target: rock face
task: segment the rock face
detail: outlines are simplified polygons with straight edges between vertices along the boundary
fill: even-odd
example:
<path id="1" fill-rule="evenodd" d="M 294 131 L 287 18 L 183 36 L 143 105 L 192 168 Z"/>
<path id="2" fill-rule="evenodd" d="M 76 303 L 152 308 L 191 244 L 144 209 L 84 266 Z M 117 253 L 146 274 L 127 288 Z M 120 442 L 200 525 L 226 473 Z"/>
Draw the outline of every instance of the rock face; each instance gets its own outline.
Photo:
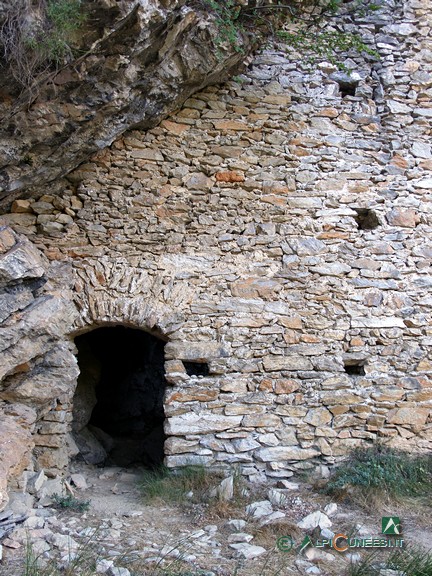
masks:
<path id="1" fill-rule="evenodd" d="M 8 480 L 13 479 L 17 479 L 26 468 L 30 468 L 32 464 L 32 451 L 34 447 L 34 441 L 31 433 L 34 428 L 34 423 L 36 419 L 36 415 L 35 411 L 24 406 L 11 404 L 0 403 L 0 512 L 5 507 L 8 501 L 7 490 Z"/>
<path id="2" fill-rule="evenodd" d="M 38 85 L 37 89 L 16 99 L 8 95 L 0 106 L 2 147 L 0 151 L 0 204 L 7 205 L 18 195 L 34 186 L 41 186 L 63 175 L 88 158 L 90 154 L 109 145 L 128 128 L 139 125 L 144 129 L 154 126 L 195 91 L 209 84 L 226 80 L 238 68 L 251 46 L 247 36 L 239 34 L 238 41 L 243 50 L 236 49 L 233 43 L 225 42 L 221 46 L 218 27 L 205 2 L 194 4 L 194 10 L 186 0 L 153 0 L 149 2 L 126 0 L 122 2 L 83 2 L 84 7 L 98 8 L 97 14 L 89 15 L 91 23 L 98 22 L 101 28 L 99 36 L 79 59 Z"/>
<path id="3" fill-rule="evenodd" d="M 0 328 L 0 443 L 0 478 L 3 484 L 8 476 L 18 477 L 25 468 L 32 470 L 33 464 L 31 454 L 34 448 L 42 466 L 50 469 L 52 474 L 64 468 L 68 461 L 67 443 L 68 419 L 66 412 L 61 410 L 62 404 L 70 402 L 75 389 L 78 373 L 74 346 L 65 337 L 74 321 L 76 310 L 68 293 L 68 287 L 71 280 L 71 268 L 67 265 L 57 263 L 51 264 L 27 238 L 19 236 L 8 227 L 0 226 L 0 295 L 2 322 Z M 6 504 L 3 485 L 0 505 Z"/>
<path id="4" fill-rule="evenodd" d="M 312 71 L 301 67 L 300 57 L 275 48 L 258 54 L 251 69 L 237 81 L 199 91 L 175 113 L 150 130 L 132 130 L 78 168 L 0 218 L 9 228 L 2 228 L 4 307 L 1 400 L 35 406 L 38 412 L 34 437 L 38 465 L 53 475 L 65 467 L 72 448 L 69 435 L 77 373 L 72 337 L 101 326 L 121 325 L 146 330 L 168 342 L 165 347 L 165 454 L 168 467 L 197 462 L 225 468 L 237 463 L 250 478 L 285 478 L 322 460 L 331 465 L 362 442 L 381 438 L 395 445 L 424 450 L 432 446 L 432 374 L 430 322 L 431 299 L 430 122 L 431 74 L 430 13 L 418 0 L 410 0 L 394 8 L 390 4 L 356 22 L 358 29 L 381 54 L 380 62 L 352 54 L 344 63 L 358 75 L 348 94 L 345 81 L 328 62 L 319 62 Z"/>

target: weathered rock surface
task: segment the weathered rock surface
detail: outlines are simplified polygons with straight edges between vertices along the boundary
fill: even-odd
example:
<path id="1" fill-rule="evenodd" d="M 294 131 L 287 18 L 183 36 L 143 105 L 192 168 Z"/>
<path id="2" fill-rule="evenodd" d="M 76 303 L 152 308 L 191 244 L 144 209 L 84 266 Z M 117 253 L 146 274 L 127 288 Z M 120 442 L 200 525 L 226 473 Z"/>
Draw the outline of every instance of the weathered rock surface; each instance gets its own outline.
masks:
<path id="1" fill-rule="evenodd" d="M 34 440 L 31 432 L 33 431 L 36 414 L 33 410 L 19 405 L 4 405 L 4 403 L 0 403 L 0 511 L 4 509 L 8 502 L 7 488 L 9 479 L 17 479 L 27 466 L 31 465 L 31 455 L 34 444 Z"/>
<path id="2" fill-rule="evenodd" d="M 92 3 L 92 11 L 98 6 L 98 13 L 91 15 L 91 22 L 98 22 L 100 37 L 91 39 L 95 43 L 77 60 L 40 84 L 33 95 L 24 95 L 15 101 L 10 97 L 3 103 L 0 137 L 5 145 L 0 150 L 0 204 L 5 205 L 33 186 L 46 184 L 67 173 L 88 158 L 90 154 L 109 145 L 127 129 L 139 125 L 145 129 L 154 126 L 195 91 L 209 84 L 226 80 L 237 69 L 244 59 L 244 53 L 250 49 L 250 41 L 239 30 L 239 42 L 244 50 L 236 50 L 234 44 L 229 42 L 220 43 L 218 27 L 215 20 L 203 6 L 183 0 L 170 0 L 146 2 L 127 0 L 120 3 Z"/>
<path id="3" fill-rule="evenodd" d="M 281 480 L 319 463 L 334 464 L 355 446 L 379 438 L 394 445 L 426 450 L 432 443 L 431 270 L 430 134 L 430 63 L 429 12 L 413 0 L 391 9 L 386 3 L 379 10 L 380 25 L 361 20 L 358 27 L 381 54 L 381 63 L 361 55 L 347 57 L 344 64 L 357 72 L 347 91 L 345 76 L 334 75 L 334 65 L 321 61 L 312 72 L 302 67 L 300 56 L 273 48 L 257 56 L 250 70 L 237 81 L 195 92 L 177 112 L 150 130 L 132 130 L 69 174 L 0 218 L 27 235 L 40 254 L 5 227 L 0 236 L 4 257 L 3 307 L 0 399 L 38 406 L 38 419 L 34 435 L 38 465 L 53 476 L 66 467 L 74 448 L 69 442 L 77 368 L 71 337 L 103 325 L 125 325 L 154 333 L 166 340 L 165 455 L 169 467 L 200 463 L 225 469 L 235 464 L 255 482 L 266 477 Z M 84 423 L 95 399 L 84 395 L 75 426 Z M 408 37 L 393 23 L 410 24 L 418 21 L 418 33 Z M 396 37 L 394 45 L 381 41 L 381 30 Z M 16 242 L 25 247 L 22 258 L 13 258 Z"/>
<path id="4" fill-rule="evenodd" d="M 66 420 L 57 409 L 61 404 L 61 399 L 69 398 L 73 391 L 78 373 L 73 347 L 63 339 L 73 324 L 76 313 L 75 307 L 68 296 L 66 267 L 52 265 L 27 238 L 18 236 L 8 227 L 0 226 L 0 302 L 4 303 L 0 333 L 0 456 L 1 507 L 7 502 L 5 490 L 8 481 L 17 482 L 20 475 L 25 469 L 33 470 L 32 452 L 36 445 L 41 459 L 52 472 L 64 468 L 68 459 L 67 453 L 64 449 L 67 429 Z M 52 406 L 54 397 L 57 398 L 53 415 L 49 416 L 54 422 L 42 424 L 43 419 Z M 48 463 L 44 457 L 47 450 L 52 453 Z M 34 491 L 35 487 L 30 483 L 29 490 Z M 57 282 L 63 287 L 59 291 Z M 51 458 L 57 452 L 59 457 Z"/>

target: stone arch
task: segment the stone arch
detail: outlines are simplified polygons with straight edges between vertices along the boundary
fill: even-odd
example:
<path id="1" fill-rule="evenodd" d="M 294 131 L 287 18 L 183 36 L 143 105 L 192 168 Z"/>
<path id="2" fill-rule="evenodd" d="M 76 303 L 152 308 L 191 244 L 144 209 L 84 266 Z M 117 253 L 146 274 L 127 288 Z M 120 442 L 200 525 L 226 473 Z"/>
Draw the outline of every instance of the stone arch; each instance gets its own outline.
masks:
<path id="1" fill-rule="evenodd" d="M 71 425 L 73 438 L 77 445 L 78 455 L 88 463 L 122 465 L 143 464 L 150 467 L 160 465 L 164 457 L 164 397 L 166 384 L 164 365 L 164 351 L 165 341 L 160 334 L 117 323 L 102 324 L 75 336 L 75 342 L 80 373 L 71 406 L 72 421 Z"/>
<path id="2" fill-rule="evenodd" d="M 179 338 L 184 321 L 184 301 L 193 299 L 194 293 L 183 286 L 179 289 L 173 288 L 171 279 L 172 271 L 169 269 L 151 278 L 139 267 L 131 266 L 120 258 L 115 263 L 89 258 L 74 264 L 75 288 L 73 299 L 78 313 L 68 335 L 69 340 L 76 346 L 90 338 L 90 333 L 115 333 L 116 329 L 138 334 L 155 342 L 165 343 Z M 99 376 L 93 363 L 93 375 L 91 367 L 87 371 L 87 390 L 83 381 L 82 370 L 75 381 L 66 409 L 72 422 L 69 440 L 69 457 L 82 455 L 84 448 L 82 438 L 77 437 L 77 427 L 88 428 L 88 424 L 94 428 L 95 422 L 90 422 L 96 401 L 96 389 Z M 163 444 L 165 436 L 160 427 L 150 440 L 158 445 L 158 450 L 146 453 L 143 458 L 136 459 L 150 466 L 160 464 L 164 455 Z M 98 439 L 86 429 L 84 434 L 89 442 L 100 448 L 99 455 L 90 456 L 89 462 L 112 462 L 112 453 L 105 458 L 102 444 L 110 443 L 110 438 L 104 437 L 104 430 L 97 432 Z M 163 364 L 164 384 L 172 385 L 178 382 L 171 377 L 172 367 L 162 357 L 159 363 Z M 78 347 L 76 358 L 83 363 L 86 352 Z M 77 408 L 72 407 L 80 404 L 81 415 L 77 417 Z M 119 453 L 131 451 L 127 445 Z M 119 464 L 129 464 L 126 456 Z M 145 371 L 141 365 L 141 376 Z M 133 457 L 129 463 L 133 463 Z"/>

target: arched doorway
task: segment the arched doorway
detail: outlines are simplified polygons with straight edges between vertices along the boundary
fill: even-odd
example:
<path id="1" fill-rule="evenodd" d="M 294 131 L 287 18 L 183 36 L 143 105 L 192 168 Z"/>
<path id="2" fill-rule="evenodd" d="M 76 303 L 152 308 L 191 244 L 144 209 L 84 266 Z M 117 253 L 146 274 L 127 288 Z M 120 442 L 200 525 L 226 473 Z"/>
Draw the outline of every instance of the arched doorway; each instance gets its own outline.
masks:
<path id="1" fill-rule="evenodd" d="M 74 338 L 77 348 L 80 373 L 74 398 L 72 430 L 82 458 L 88 463 L 127 466 L 138 464 L 153 467 L 160 465 L 164 457 L 163 447 L 165 438 L 163 433 L 164 413 L 163 400 L 166 383 L 164 373 L 164 341 L 144 331 L 121 326 L 99 328 Z"/>

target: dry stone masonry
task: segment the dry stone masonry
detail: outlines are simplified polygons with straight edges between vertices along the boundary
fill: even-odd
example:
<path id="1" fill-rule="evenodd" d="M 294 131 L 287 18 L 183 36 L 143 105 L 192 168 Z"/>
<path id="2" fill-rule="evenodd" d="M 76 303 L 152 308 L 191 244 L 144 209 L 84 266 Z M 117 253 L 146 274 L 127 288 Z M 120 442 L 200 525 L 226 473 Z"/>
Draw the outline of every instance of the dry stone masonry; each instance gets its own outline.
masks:
<path id="1" fill-rule="evenodd" d="M 2 409 L 16 419 L 25 408 L 22 430 L 31 430 L 36 464 L 52 476 L 61 473 L 77 449 L 70 434 L 73 402 L 78 372 L 72 339 L 95 328 L 120 325 L 144 330 L 165 341 L 165 461 L 169 467 L 200 463 L 217 468 L 238 465 L 251 479 L 284 478 L 321 462 L 332 464 L 363 442 L 381 439 L 397 446 L 424 451 L 432 447 L 431 269 L 432 245 L 431 165 L 432 73 L 431 16 L 427 5 L 419 0 L 385 1 L 380 9 L 347 24 L 347 30 L 355 28 L 380 55 L 380 60 L 352 53 L 342 58 L 351 76 L 325 61 L 309 67 L 303 58 L 280 47 L 261 51 L 246 73 L 225 84 L 196 93 L 175 114 L 148 131 L 132 130 L 34 199 L 17 201 L 2 220 L 1 241 L 0 279 L 4 285 L 0 393 Z"/>

